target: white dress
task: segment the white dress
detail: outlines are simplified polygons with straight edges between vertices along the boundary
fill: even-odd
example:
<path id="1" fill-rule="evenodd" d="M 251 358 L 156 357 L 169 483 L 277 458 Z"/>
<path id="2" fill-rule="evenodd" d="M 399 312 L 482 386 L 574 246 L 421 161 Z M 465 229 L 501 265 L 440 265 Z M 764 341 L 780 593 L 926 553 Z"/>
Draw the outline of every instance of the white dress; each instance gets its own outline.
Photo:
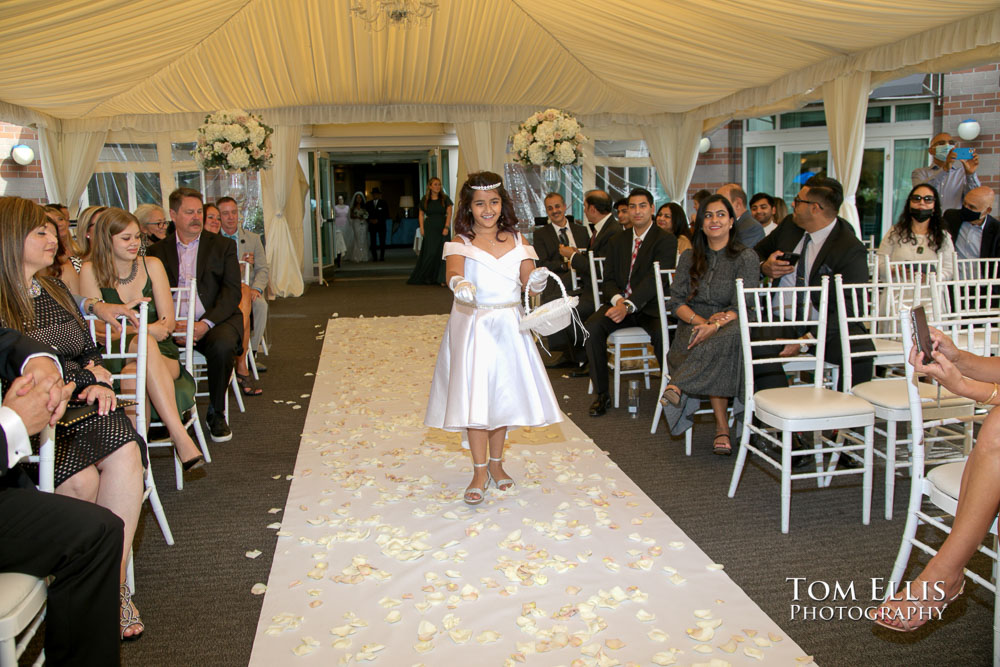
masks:
<path id="1" fill-rule="evenodd" d="M 492 430 L 500 427 L 543 426 L 562 421 L 562 416 L 544 366 L 530 334 L 520 332 L 518 326 L 522 315 L 520 271 L 521 262 L 526 259 L 538 260 L 534 248 L 523 244 L 517 234 L 517 246 L 498 259 L 473 245 L 462 236 L 444 244 L 443 257 L 455 254 L 465 256 L 464 276 L 476 286 L 476 306 L 454 302 L 439 350 L 424 422 L 427 426 L 453 431 L 462 431 L 468 428 Z"/>

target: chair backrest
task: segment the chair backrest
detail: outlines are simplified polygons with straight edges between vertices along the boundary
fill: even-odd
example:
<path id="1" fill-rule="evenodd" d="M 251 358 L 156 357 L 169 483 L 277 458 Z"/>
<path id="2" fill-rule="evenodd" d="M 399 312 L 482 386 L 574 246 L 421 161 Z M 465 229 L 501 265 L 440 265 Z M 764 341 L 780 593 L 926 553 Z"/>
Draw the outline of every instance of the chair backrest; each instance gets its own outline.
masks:
<path id="1" fill-rule="evenodd" d="M 670 323 L 667 314 L 667 302 L 670 297 L 669 289 L 676 269 L 662 269 L 658 261 L 653 262 L 654 274 L 657 278 L 655 285 L 656 289 L 663 355 L 661 362 L 661 369 L 667 369 L 666 356 L 670 346 L 671 332 L 675 330 L 678 325 Z"/>
<path id="2" fill-rule="evenodd" d="M 960 259 L 955 255 L 953 278 L 961 280 L 1000 279 L 1000 258 L 982 258 Z"/>
<path id="3" fill-rule="evenodd" d="M 242 261 L 239 262 L 240 266 L 242 275 L 242 283 L 248 285 L 250 284 L 253 266 L 250 262 L 240 260 Z"/>
<path id="4" fill-rule="evenodd" d="M 911 284 L 919 277 L 921 283 L 927 282 L 930 274 L 935 273 L 942 276 L 943 266 L 943 256 L 939 256 L 934 260 L 892 260 L 886 255 L 881 255 L 883 259 L 883 279 L 890 284 Z"/>
<path id="5" fill-rule="evenodd" d="M 940 321 L 955 318 L 1000 316 L 1000 278 L 973 278 L 949 280 L 940 280 L 932 274 L 930 280 L 931 302 L 934 319 Z"/>
<path id="6" fill-rule="evenodd" d="M 588 252 L 588 258 L 590 271 L 591 285 L 593 293 L 595 308 L 599 307 L 601 303 L 600 290 L 600 286 L 604 278 L 604 257 L 596 256 L 592 250 Z"/>
<path id="7" fill-rule="evenodd" d="M 138 313 L 139 327 L 135 332 L 136 347 L 131 353 L 128 348 L 128 336 L 124 335 L 127 320 L 123 317 L 119 320 L 123 334 L 115 338 L 112 333 L 111 325 L 92 315 L 86 317 L 91 337 L 101 349 L 101 355 L 105 361 L 116 360 L 122 362 L 122 370 L 111 377 L 121 383 L 116 395 L 121 399 L 132 399 L 136 401 L 136 430 L 145 437 L 148 420 L 146 410 L 146 371 L 148 336 L 148 325 L 147 320 L 148 304 L 144 302 L 139 305 Z M 134 391 L 126 392 L 121 380 L 134 379 L 135 387 Z M 135 371 L 126 374 L 123 369 L 131 362 L 135 362 Z"/>
<path id="8" fill-rule="evenodd" d="M 879 294 L 877 284 L 870 283 L 858 284 L 845 284 L 841 273 L 834 276 L 834 287 L 837 306 L 839 334 L 843 359 L 885 356 L 878 346 L 878 341 L 899 341 L 898 317 L 881 313 L 879 306 Z M 842 364 L 843 387 L 853 387 L 851 368 L 852 364 Z M 866 346 L 858 344 L 866 340 L 871 342 L 871 350 L 858 349 Z M 861 324 L 854 329 L 861 333 L 851 333 L 850 324 Z"/>
<path id="9" fill-rule="evenodd" d="M 193 374 L 193 338 L 195 321 L 193 317 L 188 317 L 188 313 L 194 314 L 197 293 L 196 288 L 196 280 L 192 279 L 186 288 L 179 287 L 171 288 L 172 297 L 174 302 L 175 316 L 175 322 L 185 322 L 185 329 L 184 334 L 175 331 L 174 335 L 179 341 L 182 337 L 185 342 L 180 348 L 181 360 L 189 374 Z"/>
<path id="10" fill-rule="evenodd" d="M 829 276 L 822 276 L 821 286 L 745 288 L 741 277 L 736 279 L 738 310 L 741 341 L 744 363 L 744 380 L 747 411 L 752 415 L 753 387 L 753 367 L 767 363 L 785 364 L 791 358 L 778 356 L 777 352 L 769 353 L 764 350 L 765 346 L 782 347 L 789 344 L 805 346 L 807 351 L 793 358 L 798 362 L 812 362 L 812 386 L 822 386 L 828 309 L 829 287 Z M 800 328 L 812 329 L 816 329 L 812 338 L 799 338 L 791 331 Z M 780 328 L 785 329 L 784 337 L 775 337 L 768 329 Z M 817 308 L 812 307 L 812 296 L 819 296 L 819 304 Z M 762 335 L 755 337 L 753 331 L 760 331 Z"/>

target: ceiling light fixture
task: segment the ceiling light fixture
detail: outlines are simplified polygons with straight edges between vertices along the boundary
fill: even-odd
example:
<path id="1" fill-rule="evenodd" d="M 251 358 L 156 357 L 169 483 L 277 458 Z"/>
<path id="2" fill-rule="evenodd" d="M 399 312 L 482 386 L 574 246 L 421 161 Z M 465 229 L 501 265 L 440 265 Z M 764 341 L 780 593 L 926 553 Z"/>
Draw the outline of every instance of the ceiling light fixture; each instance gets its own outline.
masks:
<path id="1" fill-rule="evenodd" d="M 365 26 L 369 31 L 378 32 L 390 27 L 408 28 L 423 24 L 438 10 L 438 3 L 427 0 L 356 0 L 350 7 L 351 13 L 364 22 Z"/>

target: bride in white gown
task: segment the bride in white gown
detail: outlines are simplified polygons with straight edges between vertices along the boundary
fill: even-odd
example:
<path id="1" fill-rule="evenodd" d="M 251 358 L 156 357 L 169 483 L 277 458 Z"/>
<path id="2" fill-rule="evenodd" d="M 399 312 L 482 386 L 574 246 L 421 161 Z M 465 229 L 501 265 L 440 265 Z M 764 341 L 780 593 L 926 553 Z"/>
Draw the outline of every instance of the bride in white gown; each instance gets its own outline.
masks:
<path id="1" fill-rule="evenodd" d="M 542 361 L 530 335 L 519 331 L 523 285 L 528 284 L 533 293 L 540 293 L 546 285 L 547 271 L 535 267 L 536 253 L 514 230 L 517 222 L 512 203 L 499 176 L 488 171 L 471 174 L 461 190 L 455 221 L 456 241 L 445 243 L 446 280 L 456 296 L 439 351 L 424 424 L 450 431 L 467 431 L 474 467 L 473 481 L 465 493 L 465 502 L 473 506 L 482 502 L 490 482 L 503 492 L 515 484 L 502 468 L 502 456 L 506 430 L 522 426 L 543 426 L 563 420 Z"/>

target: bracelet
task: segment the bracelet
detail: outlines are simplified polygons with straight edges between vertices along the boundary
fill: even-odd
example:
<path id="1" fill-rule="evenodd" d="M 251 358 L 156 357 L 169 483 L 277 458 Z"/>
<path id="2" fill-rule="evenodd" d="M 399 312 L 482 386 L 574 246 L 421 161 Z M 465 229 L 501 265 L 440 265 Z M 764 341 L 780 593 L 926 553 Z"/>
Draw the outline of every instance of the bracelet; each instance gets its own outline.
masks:
<path id="1" fill-rule="evenodd" d="M 693 310 L 692 313 L 692 317 L 689 319 L 688 324 L 693 324 L 695 319 L 696 319 L 697 315 Z"/>
<path id="2" fill-rule="evenodd" d="M 993 390 L 991 394 L 985 401 L 977 402 L 979 406 L 984 408 L 991 407 L 991 403 L 996 397 L 1000 388 L 995 381 L 993 384 Z"/>

